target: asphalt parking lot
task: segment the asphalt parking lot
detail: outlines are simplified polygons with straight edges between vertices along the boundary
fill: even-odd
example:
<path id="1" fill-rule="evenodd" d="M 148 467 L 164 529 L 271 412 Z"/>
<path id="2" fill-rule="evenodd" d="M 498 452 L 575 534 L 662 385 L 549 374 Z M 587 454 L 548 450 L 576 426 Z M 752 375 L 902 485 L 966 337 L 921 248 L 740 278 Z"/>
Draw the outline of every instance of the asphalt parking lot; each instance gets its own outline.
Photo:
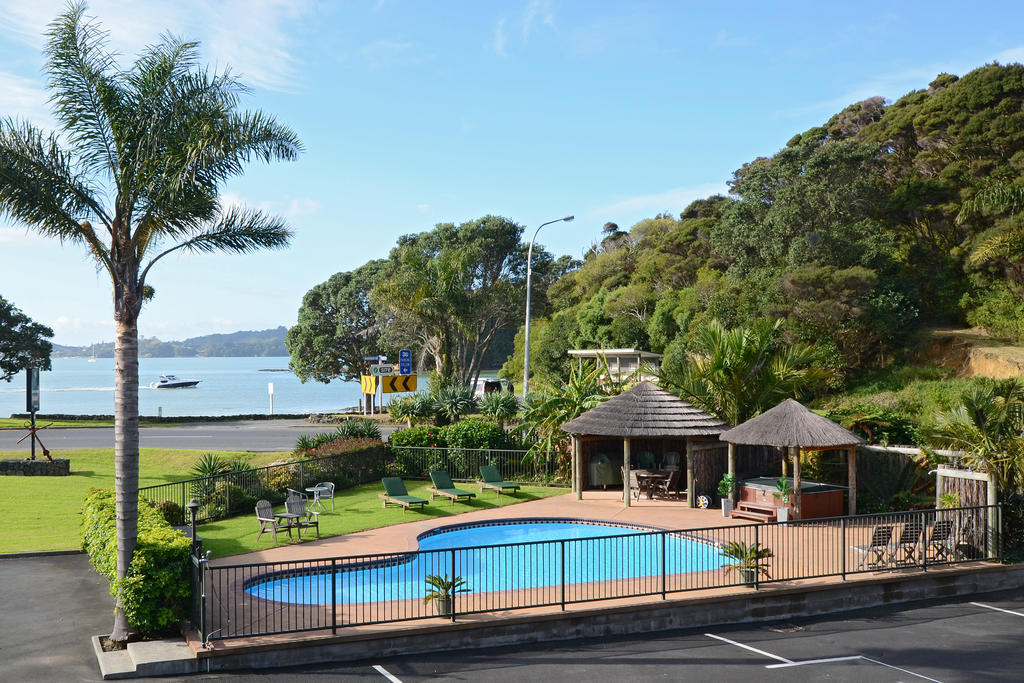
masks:
<path id="1" fill-rule="evenodd" d="M 576 681 L 595 683 L 634 681 L 943 681 L 1020 681 L 1024 675 L 1024 590 L 905 608 L 864 610 L 837 617 L 826 617 L 782 623 L 662 633 L 646 637 L 591 639 L 551 645 L 399 657 L 347 666 L 321 666 L 241 675 L 242 680 L 283 681 L 316 678 L 347 681 L 507 681 L 511 682 Z"/>

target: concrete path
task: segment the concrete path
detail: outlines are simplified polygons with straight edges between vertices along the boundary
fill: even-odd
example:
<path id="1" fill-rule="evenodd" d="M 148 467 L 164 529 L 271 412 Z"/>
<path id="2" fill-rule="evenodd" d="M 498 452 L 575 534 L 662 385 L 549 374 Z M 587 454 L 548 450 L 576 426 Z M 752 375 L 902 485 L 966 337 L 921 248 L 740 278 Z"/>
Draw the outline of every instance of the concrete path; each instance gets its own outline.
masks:
<path id="1" fill-rule="evenodd" d="M 92 570 L 85 554 L 0 558 L 0 582 L 3 607 L 0 612 L 0 680 L 24 683 L 63 681 L 99 681 L 100 673 L 90 642 L 90 636 L 109 632 L 113 624 L 113 600 L 105 580 Z"/>

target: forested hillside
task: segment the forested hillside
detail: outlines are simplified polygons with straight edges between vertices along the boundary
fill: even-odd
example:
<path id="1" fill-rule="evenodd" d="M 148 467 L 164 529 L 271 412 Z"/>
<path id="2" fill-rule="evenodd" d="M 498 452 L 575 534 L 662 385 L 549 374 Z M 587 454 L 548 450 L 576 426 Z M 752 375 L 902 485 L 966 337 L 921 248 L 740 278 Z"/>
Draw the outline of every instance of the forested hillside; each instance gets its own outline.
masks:
<path id="1" fill-rule="evenodd" d="M 284 341 L 287 328 L 281 326 L 277 328 L 257 331 L 242 331 L 224 334 L 214 334 L 191 338 L 181 341 L 169 341 L 165 342 L 155 338 L 139 339 L 139 357 L 259 357 L 288 356 Z M 112 358 L 114 353 L 114 342 L 107 342 L 84 347 L 75 347 L 54 345 L 53 357 L 74 357 L 89 356 Z"/>
<path id="2" fill-rule="evenodd" d="M 717 196 L 695 202 L 679 215 L 659 215 L 639 222 L 626 232 L 609 223 L 580 268 L 564 275 L 548 290 L 552 313 L 531 325 L 531 370 L 552 378 L 566 374 L 568 347 L 640 347 L 665 353 L 666 373 L 678 371 L 695 331 L 714 318 L 727 326 L 748 325 L 761 318 L 781 318 L 786 339 L 813 344 L 827 367 L 834 371 L 833 387 L 889 363 L 914 344 L 914 332 L 929 325 L 977 325 L 994 335 L 1024 341 L 1024 230 L 1017 207 L 1024 169 L 1024 65 L 987 65 L 960 78 L 947 74 L 890 104 L 877 97 L 853 104 L 816 127 L 797 135 L 772 157 L 754 159 L 733 173 L 729 197 Z M 502 370 L 509 378 L 522 376 L 522 340 L 517 338 L 517 351 Z"/>

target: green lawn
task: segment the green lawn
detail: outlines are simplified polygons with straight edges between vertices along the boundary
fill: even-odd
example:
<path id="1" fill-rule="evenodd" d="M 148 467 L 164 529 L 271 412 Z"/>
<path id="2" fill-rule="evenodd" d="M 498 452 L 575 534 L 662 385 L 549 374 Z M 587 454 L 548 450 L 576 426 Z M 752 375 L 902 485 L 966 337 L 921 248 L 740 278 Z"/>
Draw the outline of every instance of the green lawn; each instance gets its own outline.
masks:
<path id="1" fill-rule="evenodd" d="M 103 426 L 113 426 L 113 420 L 49 420 L 37 419 L 37 428 L 45 426 L 60 427 L 80 427 Z M 21 418 L 8 418 L 0 418 L 0 429 L 26 429 L 31 421 Z M 43 432 L 43 438 L 45 443 L 45 432 Z"/>
<path id="2" fill-rule="evenodd" d="M 452 505 L 448 499 L 437 498 L 424 508 L 405 511 L 392 505 L 384 509 L 378 495 L 382 490 L 381 484 L 377 483 L 335 492 L 335 509 L 332 513 L 329 501 L 325 501 L 326 510 L 319 515 L 321 537 L 343 534 L 406 522 L 450 516 L 472 511 L 496 508 L 567 493 L 567 488 L 525 486 L 515 495 L 502 494 L 499 498 L 494 491 L 479 492 L 477 484 L 456 482 L 458 487 L 478 494 L 470 503 L 456 503 Z M 214 522 L 201 523 L 198 528 L 204 549 L 212 551 L 212 557 L 219 557 L 274 547 L 273 534 L 265 533 L 256 541 L 259 526 L 253 513 Z M 429 481 L 405 480 L 409 494 L 429 500 Z M 278 532 L 278 544 L 289 544 L 287 533 Z M 304 541 L 317 538 L 314 530 L 304 532 Z M 290 543 L 300 543 L 295 532 Z M 283 511 L 283 506 L 277 506 L 274 511 Z"/>
<path id="3" fill-rule="evenodd" d="M 81 547 L 80 513 L 86 492 L 92 488 L 112 488 L 114 484 L 113 449 L 81 449 L 50 452 L 53 458 L 71 458 L 71 475 L 67 477 L 0 477 L 0 517 L 4 524 L 4 533 L 0 535 L 0 553 L 71 549 Z M 142 449 L 140 455 L 140 486 L 154 485 L 187 478 L 187 472 L 204 451 L 194 450 Z M 284 458 L 285 453 L 221 452 L 226 457 L 241 456 L 258 467 Z M 25 458 L 24 451 L 0 451 L 0 459 Z"/>
<path id="4" fill-rule="evenodd" d="M 0 537 L 0 553 L 74 549 L 81 547 L 80 513 L 85 495 L 90 488 L 112 488 L 114 484 L 113 449 L 83 449 L 51 452 L 54 458 L 71 458 L 71 475 L 67 477 L 0 477 L 0 517 L 4 522 L 5 531 Z M 403 514 L 402 509 L 393 507 L 381 509 L 380 483 L 336 492 L 334 513 L 328 508 L 320 517 L 320 536 L 330 536 L 411 521 L 453 515 L 468 511 L 493 508 L 565 493 L 568 489 L 524 486 L 517 496 L 503 495 L 498 498 L 492 490 L 479 494 L 471 504 L 459 503 L 451 505 L 447 499 L 437 499 L 423 510 L 411 510 Z M 217 557 L 245 552 L 273 546 L 272 535 L 264 534 L 256 544 L 257 523 L 253 514 L 198 525 L 205 547 Z M 205 450 L 142 449 L 140 455 L 140 487 L 187 479 L 187 472 Z M 222 456 L 243 458 L 257 467 L 284 459 L 286 453 L 218 452 Z M 429 482 L 406 481 L 410 494 L 429 499 Z M 0 459 L 26 457 L 22 451 L 0 451 Z M 477 486 L 458 484 L 463 488 L 476 492 Z M 287 534 L 278 536 L 281 544 L 288 543 Z M 305 538 L 316 538 L 311 531 Z"/>

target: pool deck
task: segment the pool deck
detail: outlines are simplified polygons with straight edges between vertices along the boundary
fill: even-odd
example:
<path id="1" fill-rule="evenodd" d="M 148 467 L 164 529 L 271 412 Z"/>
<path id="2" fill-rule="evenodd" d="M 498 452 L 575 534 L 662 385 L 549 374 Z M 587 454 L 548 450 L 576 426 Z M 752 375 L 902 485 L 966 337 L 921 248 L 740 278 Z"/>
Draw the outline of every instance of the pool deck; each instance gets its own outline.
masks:
<path id="1" fill-rule="evenodd" d="M 620 491 L 604 491 L 585 491 L 583 501 L 577 501 L 573 493 L 441 518 L 419 518 L 415 510 L 408 511 L 409 522 L 304 543 L 274 547 L 249 553 L 219 558 L 210 562 L 212 566 L 262 562 L 282 562 L 416 550 L 418 535 L 438 527 L 484 521 L 520 518 L 568 518 L 638 524 L 664 529 L 696 529 L 750 524 L 749 520 L 723 518 L 720 508 L 703 510 L 687 507 L 685 500 L 633 499 L 629 508 L 623 506 Z M 495 494 L 485 491 L 486 497 Z M 448 504 L 440 501 L 434 504 Z"/>

